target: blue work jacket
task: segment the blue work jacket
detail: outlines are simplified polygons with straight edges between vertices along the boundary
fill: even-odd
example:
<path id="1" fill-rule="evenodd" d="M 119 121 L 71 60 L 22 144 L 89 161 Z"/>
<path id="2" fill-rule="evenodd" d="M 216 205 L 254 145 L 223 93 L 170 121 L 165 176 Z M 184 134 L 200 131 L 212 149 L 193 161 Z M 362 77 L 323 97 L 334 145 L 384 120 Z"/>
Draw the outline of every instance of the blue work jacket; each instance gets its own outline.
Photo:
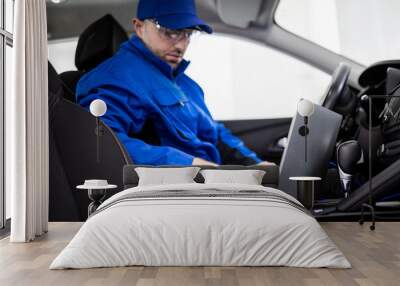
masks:
<path id="1" fill-rule="evenodd" d="M 138 37 L 133 36 L 127 42 L 123 43 L 116 54 L 83 76 L 78 83 L 76 94 L 78 103 L 88 109 L 91 102 L 96 99 L 103 99 L 107 105 L 107 113 L 100 119 L 114 131 L 126 148 L 135 164 L 162 165 L 166 164 L 191 165 L 194 158 L 199 157 L 218 164 L 241 164 L 246 165 L 255 164 L 261 161 L 254 152 L 250 150 L 222 124 L 214 121 L 204 101 L 204 95 L 202 89 L 190 78 L 184 72 L 190 62 L 183 60 L 178 67 L 174 69 L 151 52 Z M 159 140 L 159 144 L 151 144 L 135 137 L 135 134 L 139 134 L 147 121 L 150 121 Z"/>

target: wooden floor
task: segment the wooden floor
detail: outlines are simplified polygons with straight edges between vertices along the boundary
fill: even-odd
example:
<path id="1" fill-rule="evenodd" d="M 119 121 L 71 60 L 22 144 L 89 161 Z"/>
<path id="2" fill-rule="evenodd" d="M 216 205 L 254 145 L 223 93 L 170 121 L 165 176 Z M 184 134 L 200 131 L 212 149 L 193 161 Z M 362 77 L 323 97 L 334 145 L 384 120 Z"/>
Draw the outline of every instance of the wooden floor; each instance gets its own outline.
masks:
<path id="1" fill-rule="evenodd" d="M 311 269 L 280 267 L 139 267 L 109 268 L 82 270 L 48 270 L 49 265 L 54 258 L 59 253 L 80 227 L 81 223 L 51 223 L 47 235 L 29 244 L 10 244 L 8 238 L 0 241 L 0 286 L 16 285 L 66 285 L 70 286 L 81 285 L 132 285 L 143 286 L 164 285 L 168 286 L 191 285 L 225 285 L 229 286 L 240 285 L 253 285 L 257 286 L 266 285 L 350 285 L 382 285 L 386 286 L 395 285 L 400 285 L 400 223 L 392 222 L 379 222 L 375 233 L 369 230 L 368 225 L 360 226 L 356 223 L 322 223 L 323 227 L 344 253 L 352 264 L 353 268 L 349 270 L 327 269 Z"/>

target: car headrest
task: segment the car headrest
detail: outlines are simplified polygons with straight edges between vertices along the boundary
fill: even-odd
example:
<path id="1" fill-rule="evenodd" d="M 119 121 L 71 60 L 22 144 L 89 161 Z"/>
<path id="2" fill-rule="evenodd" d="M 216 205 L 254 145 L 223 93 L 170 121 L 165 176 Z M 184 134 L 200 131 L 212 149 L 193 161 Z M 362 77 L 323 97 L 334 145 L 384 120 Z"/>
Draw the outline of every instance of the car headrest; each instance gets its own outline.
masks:
<path id="1" fill-rule="evenodd" d="M 105 60 L 112 56 L 118 49 L 121 43 L 128 40 L 128 35 L 119 23 L 115 19 L 111 14 L 107 14 L 86 28 L 79 38 L 75 58 L 75 65 L 79 71 L 89 71 Z"/>

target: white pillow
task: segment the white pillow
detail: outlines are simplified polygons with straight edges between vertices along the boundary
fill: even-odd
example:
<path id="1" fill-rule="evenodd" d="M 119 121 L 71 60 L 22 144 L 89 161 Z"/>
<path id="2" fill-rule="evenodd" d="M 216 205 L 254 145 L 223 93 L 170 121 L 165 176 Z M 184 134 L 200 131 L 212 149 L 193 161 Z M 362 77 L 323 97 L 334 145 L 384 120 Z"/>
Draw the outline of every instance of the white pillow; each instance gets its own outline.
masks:
<path id="1" fill-rule="evenodd" d="M 194 179 L 198 173 L 200 169 L 199 167 L 192 167 L 170 168 L 154 168 L 138 167 L 134 169 L 138 175 L 139 179 L 138 185 L 140 186 L 155 185 L 174 184 L 195 183 Z"/>
<path id="2" fill-rule="evenodd" d="M 257 185 L 261 185 L 264 176 L 266 172 L 262 170 L 221 170 L 207 169 L 200 172 L 204 178 L 206 184 L 209 183 L 231 183 L 240 184 Z"/>

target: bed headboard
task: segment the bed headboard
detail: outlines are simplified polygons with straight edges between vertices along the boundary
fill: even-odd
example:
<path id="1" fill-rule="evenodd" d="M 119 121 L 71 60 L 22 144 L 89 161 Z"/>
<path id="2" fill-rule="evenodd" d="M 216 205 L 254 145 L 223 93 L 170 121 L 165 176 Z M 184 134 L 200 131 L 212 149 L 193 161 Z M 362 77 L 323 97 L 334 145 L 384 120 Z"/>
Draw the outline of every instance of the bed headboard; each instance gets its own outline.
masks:
<path id="1" fill-rule="evenodd" d="M 211 166 L 196 166 L 202 169 L 209 169 L 232 170 L 246 170 L 251 169 L 262 170 L 267 171 L 263 178 L 262 183 L 263 186 L 277 188 L 279 181 L 279 166 L 270 166 L 254 165 L 250 166 L 230 165 L 222 165 L 217 167 Z M 135 165 L 125 165 L 123 169 L 123 179 L 124 189 L 125 189 L 137 186 L 139 178 L 135 170 L 136 167 L 160 167 L 167 168 L 188 167 L 186 166 L 177 166 L 173 165 L 163 166 L 136 165 Z M 200 173 L 196 176 L 195 181 L 199 183 L 203 183 L 204 179 Z"/>

